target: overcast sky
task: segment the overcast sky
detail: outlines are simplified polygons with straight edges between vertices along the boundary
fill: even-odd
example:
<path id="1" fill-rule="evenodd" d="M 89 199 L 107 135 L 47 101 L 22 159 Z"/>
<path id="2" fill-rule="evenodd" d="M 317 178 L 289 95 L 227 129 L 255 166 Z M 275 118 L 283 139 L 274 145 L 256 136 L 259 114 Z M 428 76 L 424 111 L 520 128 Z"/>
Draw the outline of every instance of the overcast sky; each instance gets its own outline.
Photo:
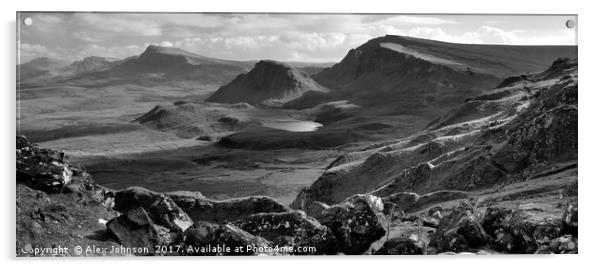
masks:
<path id="1" fill-rule="evenodd" d="M 322 14 L 171 14 L 149 13 L 136 14 L 118 13 L 21 13 L 19 38 L 20 58 L 21 62 L 44 56 L 64 59 L 70 61 L 78 60 L 88 56 L 97 56 L 121 58 L 140 54 L 150 44 L 178 47 L 201 55 L 225 59 L 242 60 L 271 59 L 286 61 L 336 62 L 340 60 L 349 50 L 373 38 L 387 34 L 402 35 L 461 43 L 531 45 L 576 45 L 576 30 L 567 28 L 564 23 L 573 16 L 504 16 L 478 15 L 344 15 Z M 31 17 L 34 23 L 27 27 L 22 22 L 25 17 Z"/>

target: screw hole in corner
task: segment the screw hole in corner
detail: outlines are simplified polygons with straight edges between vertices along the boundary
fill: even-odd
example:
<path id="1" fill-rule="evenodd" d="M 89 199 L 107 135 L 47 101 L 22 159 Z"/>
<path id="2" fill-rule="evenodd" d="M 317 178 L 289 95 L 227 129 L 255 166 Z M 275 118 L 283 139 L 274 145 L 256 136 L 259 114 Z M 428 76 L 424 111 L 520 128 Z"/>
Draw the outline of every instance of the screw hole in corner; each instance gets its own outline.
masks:
<path id="1" fill-rule="evenodd" d="M 575 26 L 575 21 L 571 19 L 570 19 L 565 22 L 565 26 L 570 29 L 573 29 Z"/>
<path id="2" fill-rule="evenodd" d="M 27 17 L 23 19 L 23 24 L 27 26 L 31 26 L 33 23 L 33 19 L 29 17 Z"/>

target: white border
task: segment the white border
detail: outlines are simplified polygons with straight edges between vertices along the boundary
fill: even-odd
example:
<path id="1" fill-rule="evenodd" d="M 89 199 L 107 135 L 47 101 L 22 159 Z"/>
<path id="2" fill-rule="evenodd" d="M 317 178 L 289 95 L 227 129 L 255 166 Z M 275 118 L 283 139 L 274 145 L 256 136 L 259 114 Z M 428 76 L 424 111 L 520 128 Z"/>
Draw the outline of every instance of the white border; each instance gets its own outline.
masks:
<path id="1" fill-rule="evenodd" d="M 598 227 L 601 223 L 599 206 L 602 177 L 599 170 L 600 141 L 599 136 L 602 113 L 599 109 L 602 96 L 600 45 L 600 18 L 602 14 L 594 1 L 585 2 L 548 0 L 544 1 L 507 0 L 499 1 L 449 1 L 341 0 L 337 1 L 315 0 L 284 1 L 242 0 L 195 1 L 165 0 L 158 4 L 147 1 L 104 0 L 94 1 L 25 0 L 21 1 L 4 1 L 0 12 L 2 16 L 2 69 L 0 73 L 4 87 L 0 89 L 1 97 L 3 135 L 1 161 L 3 175 L 2 212 L 4 217 L 0 222 L 3 234 L 0 252 L 5 268 L 24 267 L 100 268 L 130 266 L 147 269 L 151 267 L 210 268 L 234 267 L 239 268 L 263 268 L 267 267 L 288 268 L 412 268 L 434 267 L 439 268 L 523 268 L 527 266 L 541 268 L 577 268 L 600 265 L 597 256 L 600 249 L 600 232 Z M 579 176 L 581 183 L 579 187 L 581 205 L 579 255 L 539 256 L 521 255 L 487 257 L 483 256 L 367 257 L 363 256 L 345 257 L 269 257 L 233 258 L 87 258 L 23 260 L 14 258 L 15 234 L 15 189 L 14 185 L 15 105 L 15 14 L 16 10 L 23 11 L 142 11 L 165 12 L 283 12 L 398 13 L 467 13 L 578 14 L 580 79 L 579 157 L 580 161 Z"/>

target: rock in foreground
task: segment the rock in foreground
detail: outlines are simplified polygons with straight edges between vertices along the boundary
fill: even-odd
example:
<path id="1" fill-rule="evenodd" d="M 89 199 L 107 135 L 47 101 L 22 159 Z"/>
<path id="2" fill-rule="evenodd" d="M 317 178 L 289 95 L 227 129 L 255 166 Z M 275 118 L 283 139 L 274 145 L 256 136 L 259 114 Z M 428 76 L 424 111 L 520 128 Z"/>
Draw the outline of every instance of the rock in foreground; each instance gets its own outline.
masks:
<path id="1" fill-rule="evenodd" d="M 364 253 L 374 241 L 378 240 L 386 234 L 386 220 L 383 214 L 383 204 L 380 198 L 370 195 L 356 195 L 341 203 L 330 207 L 316 215 L 316 219 L 331 230 L 335 236 L 338 242 L 339 250 L 346 254 L 358 255 Z"/>

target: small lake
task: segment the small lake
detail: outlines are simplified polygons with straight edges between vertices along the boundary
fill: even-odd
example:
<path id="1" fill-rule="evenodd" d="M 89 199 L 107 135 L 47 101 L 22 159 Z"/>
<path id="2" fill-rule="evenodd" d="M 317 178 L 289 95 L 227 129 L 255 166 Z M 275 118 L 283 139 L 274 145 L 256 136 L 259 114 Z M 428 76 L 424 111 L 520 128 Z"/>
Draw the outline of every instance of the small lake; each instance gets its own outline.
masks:
<path id="1" fill-rule="evenodd" d="M 322 124 L 310 121 L 290 120 L 276 120 L 262 123 L 262 126 L 271 128 L 284 130 L 292 132 L 311 132 L 316 130 L 323 126 Z"/>

